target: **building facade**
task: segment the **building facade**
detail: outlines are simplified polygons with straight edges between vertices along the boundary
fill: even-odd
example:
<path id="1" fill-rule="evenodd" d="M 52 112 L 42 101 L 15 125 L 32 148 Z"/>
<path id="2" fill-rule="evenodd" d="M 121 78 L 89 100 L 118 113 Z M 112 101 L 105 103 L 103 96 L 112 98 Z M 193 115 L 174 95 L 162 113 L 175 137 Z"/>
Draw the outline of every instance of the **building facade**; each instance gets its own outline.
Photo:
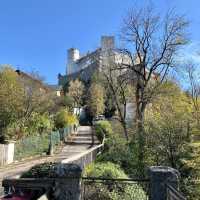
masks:
<path id="1" fill-rule="evenodd" d="M 71 80 L 78 78 L 84 82 L 88 82 L 96 71 L 101 71 L 103 66 L 105 66 L 110 62 L 119 63 L 123 61 L 127 62 L 131 61 L 127 58 L 124 59 L 124 55 L 116 51 L 115 39 L 114 36 L 102 36 L 101 38 L 100 47 L 95 50 L 94 51 L 82 56 L 81 55 L 78 49 L 72 48 L 68 49 L 67 54 L 67 59 L 66 74 L 64 75 L 59 74 L 58 77 L 58 84 L 63 86 L 64 85 Z"/>

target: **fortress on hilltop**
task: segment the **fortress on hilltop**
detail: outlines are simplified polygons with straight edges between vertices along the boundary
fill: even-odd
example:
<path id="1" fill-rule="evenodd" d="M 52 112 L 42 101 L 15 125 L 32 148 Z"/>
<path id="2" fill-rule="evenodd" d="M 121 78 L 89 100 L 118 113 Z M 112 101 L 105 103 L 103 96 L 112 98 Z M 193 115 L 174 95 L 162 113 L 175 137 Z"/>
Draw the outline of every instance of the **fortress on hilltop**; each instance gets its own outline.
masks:
<path id="1" fill-rule="evenodd" d="M 71 80 L 78 78 L 83 81 L 87 83 L 91 78 L 95 71 L 101 71 L 102 67 L 112 60 L 112 62 L 117 63 L 122 62 L 122 59 L 127 61 L 127 63 L 129 59 L 126 58 L 126 59 L 122 58 L 122 54 L 116 51 L 115 40 L 114 36 L 102 36 L 101 39 L 100 47 L 95 50 L 94 51 L 82 56 L 81 55 L 78 49 L 74 48 L 72 48 L 68 49 L 67 54 L 67 59 L 66 74 L 64 75 L 59 74 L 58 77 L 58 84 L 63 86 L 64 85 Z"/>

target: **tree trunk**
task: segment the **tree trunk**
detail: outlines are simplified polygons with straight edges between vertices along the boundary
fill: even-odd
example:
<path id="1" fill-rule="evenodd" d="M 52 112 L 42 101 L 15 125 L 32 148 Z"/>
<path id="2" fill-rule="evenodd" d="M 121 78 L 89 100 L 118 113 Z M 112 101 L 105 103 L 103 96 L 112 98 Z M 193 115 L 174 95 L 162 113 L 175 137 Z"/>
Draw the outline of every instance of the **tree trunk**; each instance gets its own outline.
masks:
<path id="1" fill-rule="evenodd" d="M 136 116 L 135 120 L 136 124 L 136 132 L 138 140 L 138 168 L 141 176 L 145 175 L 144 174 L 144 148 L 145 144 L 144 127 L 144 116 L 146 105 L 146 104 L 143 98 L 144 92 L 145 91 L 141 88 L 140 84 L 137 84 L 136 89 Z"/>
<path id="2" fill-rule="evenodd" d="M 125 136 L 128 142 L 128 140 L 129 140 L 127 128 L 126 117 L 126 109 L 127 107 L 126 100 L 123 105 L 123 111 L 122 124 L 124 131 Z"/>
<path id="3" fill-rule="evenodd" d="M 126 139 L 128 142 L 129 140 L 127 128 L 126 123 L 123 119 L 123 121 L 122 123 L 121 121 L 122 125 Z"/>
<path id="4" fill-rule="evenodd" d="M 116 98 L 115 97 L 115 101 L 119 116 L 120 120 L 119 120 L 123 128 L 125 137 L 127 141 L 129 140 L 128 133 L 126 125 L 126 104 L 124 104 L 123 112 L 122 109 L 121 110 L 120 106 Z M 113 93 L 114 95 L 114 92 Z"/>

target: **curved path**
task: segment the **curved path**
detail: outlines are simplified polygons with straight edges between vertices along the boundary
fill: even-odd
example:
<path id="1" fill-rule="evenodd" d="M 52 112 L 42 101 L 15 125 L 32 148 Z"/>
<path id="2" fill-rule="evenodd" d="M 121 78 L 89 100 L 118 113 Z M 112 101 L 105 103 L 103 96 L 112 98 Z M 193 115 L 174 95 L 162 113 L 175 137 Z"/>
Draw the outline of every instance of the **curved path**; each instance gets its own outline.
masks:
<path id="1" fill-rule="evenodd" d="M 34 159 L 11 164 L 3 167 L 0 167 L 0 182 L 5 178 L 16 176 L 20 176 L 20 174 L 28 170 L 35 165 L 47 162 L 54 162 L 69 163 L 74 161 L 82 155 L 92 149 L 96 147 L 100 144 L 96 137 L 96 136 L 93 135 L 92 128 L 88 126 L 80 126 L 77 133 L 71 135 L 60 153 L 56 155 L 52 156 L 39 157 Z M 3 194 L 3 189 L 0 183 L 0 196 Z"/>

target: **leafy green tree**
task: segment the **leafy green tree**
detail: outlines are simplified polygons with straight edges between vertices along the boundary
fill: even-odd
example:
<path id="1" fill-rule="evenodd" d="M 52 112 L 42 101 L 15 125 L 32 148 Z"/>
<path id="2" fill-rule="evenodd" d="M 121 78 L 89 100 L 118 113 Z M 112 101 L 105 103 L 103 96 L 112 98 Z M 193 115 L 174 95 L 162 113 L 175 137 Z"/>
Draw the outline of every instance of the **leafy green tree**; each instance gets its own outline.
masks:
<path id="1" fill-rule="evenodd" d="M 187 152 L 189 152 L 188 144 L 191 134 L 189 124 L 191 120 L 192 114 L 192 107 L 190 101 L 184 92 L 174 83 L 168 82 L 163 85 L 163 94 L 158 95 L 157 97 L 149 108 L 146 114 L 146 124 L 147 142 L 150 148 L 149 149 L 152 153 L 154 161 L 158 165 L 168 165 L 174 168 L 179 169 L 182 164 L 182 159 L 187 156 Z"/>
<path id="2" fill-rule="evenodd" d="M 181 189 L 185 196 L 187 196 L 187 199 L 198 199 L 199 196 L 200 186 L 198 182 L 194 182 L 193 179 L 198 180 L 200 176 L 199 170 L 200 170 L 199 166 L 200 162 L 199 157 L 200 153 L 199 148 L 199 142 L 196 137 L 196 133 L 200 134 L 196 120 L 196 113 L 194 113 L 194 106 L 192 96 L 184 92 L 176 85 L 170 82 L 167 83 L 163 84 L 162 93 L 158 96 L 154 100 L 151 106 L 152 107 L 148 107 L 146 115 L 146 129 L 147 151 L 146 151 L 148 159 L 147 162 L 150 165 L 166 165 L 171 166 L 179 170 L 181 174 Z"/>
<path id="3" fill-rule="evenodd" d="M 0 90 L 0 140 L 11 139 L 18 139 L 26 135 L 44 133 L 42 132 L 47 131 L 52 128 L 51 125 L 52 125 L 51 120 L 49 116 L 52 111 L 55 104 L 54 99 L 55 101 L 53 92 L 40 81 L 35 75 L 32 76 L 28 74 L 18 71 L 14 71 L 11 66 L 1 66 L 0 71 L 0 83 L 1 81 Z"/>
<path id="4" fill-rule="evenodd" d="M 6 129 L 9 125 L 18 121 L 18 119 L 22 117 L 24 102 L 24 89 L 22 85 L 18 80 L 18 77 L 14 70 L 9 66 L 1 66 L 0 71 L 0 122 L 0 141 L 14 137 L 14 135 L 10 134 L 11 135 L 6 135 Z"/>

